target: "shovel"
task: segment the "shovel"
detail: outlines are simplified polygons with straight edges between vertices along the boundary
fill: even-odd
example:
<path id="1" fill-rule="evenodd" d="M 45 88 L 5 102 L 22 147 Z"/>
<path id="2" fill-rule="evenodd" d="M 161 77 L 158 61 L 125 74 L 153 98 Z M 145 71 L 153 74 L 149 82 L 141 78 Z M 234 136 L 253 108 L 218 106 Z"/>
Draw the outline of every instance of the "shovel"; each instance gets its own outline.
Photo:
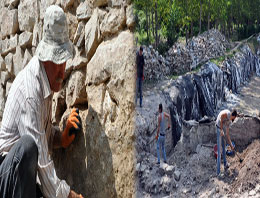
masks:
<path id="1" fill-rule="evenodd" d="M 239 162 L 242 163 L 243 161 L 243 159 L 237 154 L 236 150 L 234 150 L 235 154 L 239 159 Z M 226 137 L 224 135 L 224 141 L 226 147 Z"/>
<path id="2" fill-rule="evenodd" d="M 242 163 L 243 161 L 243 159 L 239 156 L 235 150 L 234 151 L 236 155 L 239 159 L 239 162 Z"/>

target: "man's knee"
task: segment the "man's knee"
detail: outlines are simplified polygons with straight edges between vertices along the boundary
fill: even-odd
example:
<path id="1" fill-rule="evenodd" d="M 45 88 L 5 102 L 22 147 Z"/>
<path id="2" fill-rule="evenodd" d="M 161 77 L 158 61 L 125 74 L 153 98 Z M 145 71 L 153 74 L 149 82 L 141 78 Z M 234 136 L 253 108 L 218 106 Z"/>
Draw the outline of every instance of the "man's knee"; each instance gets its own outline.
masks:
<path id="1" fill-rule="evenodd" d="M 38 156 L 38 149 L 36 144 L 33 138 L 29 135 L 23 135 L 20 139 L 20 145 L 23 149 L 22 148 L 23 152 L 23 158 L 26 158 L 28 160 L 36 160 L 37 162 Z"/>

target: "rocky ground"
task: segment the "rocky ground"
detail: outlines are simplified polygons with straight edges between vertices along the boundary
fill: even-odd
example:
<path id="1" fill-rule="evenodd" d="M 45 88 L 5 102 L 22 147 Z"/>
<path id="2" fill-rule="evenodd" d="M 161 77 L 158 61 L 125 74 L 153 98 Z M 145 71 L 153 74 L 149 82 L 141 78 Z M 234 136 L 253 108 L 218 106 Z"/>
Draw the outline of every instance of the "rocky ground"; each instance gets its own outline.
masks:
<path id="1" fill-rule="evenodd" d="M 156 164 L 157 160 L 156 153 L 156 144 L 153 140 L 153 136 L 156 125 L 155 117 L 157 116 L 156 111 L 157 107 L 153 106 L 161 100 L 164 106 L 168 106 L 166 96 L 161 93 L 160 90 L 168 90 L 171 86 L 172 80 L 163 80 L 156 83 L 151 81 L 144 83 L 144 91 L 143 108 L 137 107 L 137 117 L 141 126 L 137 130 L 141 135 L 137 135 L 138 148 L 138 152 L 136 169 L 137 185 L 137 197 L 156 198 L 162 197 L 166 198 L 175 197 L 183 197 L 206 198 L 211 197 L 215 198 L 224 197 L 237 197 L 241 198 L 248 197 L 260 198 L 260 142 L 259 137 L 260 135 L 256 128 L 256 135 L 253 141 L 246 141 L 247 143 L 242 146 L 241 137 L 233 133 L 239 129 L 244 132 L 238 133 L 243 136 L 251 133 L 244 122 L 248 121 L 247 115 L 241 119 L 231 131 L 231 138 L 236 139 L 238 154 L 243 160 L 241 164 L 237 155 L 226 157 L 230 167 L 225 173 L 222 162 L 221 170 L 223 174 L 221 179 L 216 177 L 216 161 L 213 152 L 214 141 L 207 144 L 198 144 L 195 150 L 188 153 L 184 146 L 179 142 L 174 149 L 168 153 L 167 163 Z M 252 76 L 249 82 L 243 85 L 237 93 L 232 93 L 230 90 L 225 97 L 227 101 L 223 104 L 222 108 L 237 108 L 240 114 L 251 115 L 253 119 L 257 119 L 256 126 L 259 122 L 260 84 L 260 77 Z M 173 89 L 171 93 L 176 93 Z M 146 128 L 145 123 L 148 125 Z"/>
<path id="2" fill-rule="evenodd" d="M 148 153 L 144 154 L 142 162 L 137 164 L 137 171 L 140 185 L 139 185 L 137 197 L 198 197 L 202 198 L 215 197 L 260 197 L 260 145 L 260 140 L 256 140 L 244 150 L 238 154 L 243 160 L 241 164 L 237 156 L 228 156 L 227 160 L 230 166 L 228 171 L 224 172 L 222 164 L 223 178 L 218 179 L 216 176 L 216 160 L 213 154 L 213 145 L 198 145 L 195 153 L 188 155 L 177 145 L 174 152 L 169 157 L 168 164 L 162 163 L 160 165 L 156 165 L 156 157 Z"/>

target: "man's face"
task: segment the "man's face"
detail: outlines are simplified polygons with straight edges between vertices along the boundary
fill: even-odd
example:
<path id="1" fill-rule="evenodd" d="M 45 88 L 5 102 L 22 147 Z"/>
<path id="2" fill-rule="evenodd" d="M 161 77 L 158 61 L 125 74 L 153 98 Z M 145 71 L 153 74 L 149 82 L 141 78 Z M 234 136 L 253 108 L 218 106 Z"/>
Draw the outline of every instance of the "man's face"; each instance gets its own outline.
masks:
<path id="1" fill-rule="evenodd" d="M 139 55 L 141 56 L 143 53 L 143 51 L 139 50 Z"/>
<path id="2" fill-rule="evenodd" d="M 63 80 L 64 78 L 66 63 L 67 62 L 65 62 L 61 64 L 56 64 L 50 61 L 45 61 L 47 62 L 43 62 L 44 68 L 45 66 L 45 71 L 46 71 L 50 86 L 51 90 L 55 92 L 57 92 L 61 89 Z"/>
<path id="3" fill-rule="evenodd" d="M 231 121 L 234 122 L 234 121 L 236 117 L 237 116 L 231 116 Z"/>

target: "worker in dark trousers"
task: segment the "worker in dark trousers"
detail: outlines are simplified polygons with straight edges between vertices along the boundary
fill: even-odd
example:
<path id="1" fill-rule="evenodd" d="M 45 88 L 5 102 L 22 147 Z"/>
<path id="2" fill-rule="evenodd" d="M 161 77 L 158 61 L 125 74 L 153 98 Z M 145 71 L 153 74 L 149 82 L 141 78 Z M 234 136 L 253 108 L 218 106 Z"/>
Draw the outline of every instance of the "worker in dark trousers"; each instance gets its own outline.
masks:
<path id="1" fill-rule="evenodd" d="M 142 97 L 143 99 L 142 90 L 142 82 L 144 79 L 144 75 L 143 73 L 145 61 L 144 60 L 143 54 L 143 50 L 142 46 L 141 46 L 138 53 L 137 54 L 136 58 L 137 70 L 137 86 L 136 91 L 137 89 L 136 96 L 136 105 L 137 103 L 138 94 L 139 94 L 140 100 L 140 107 L 142 107 Z"/>

